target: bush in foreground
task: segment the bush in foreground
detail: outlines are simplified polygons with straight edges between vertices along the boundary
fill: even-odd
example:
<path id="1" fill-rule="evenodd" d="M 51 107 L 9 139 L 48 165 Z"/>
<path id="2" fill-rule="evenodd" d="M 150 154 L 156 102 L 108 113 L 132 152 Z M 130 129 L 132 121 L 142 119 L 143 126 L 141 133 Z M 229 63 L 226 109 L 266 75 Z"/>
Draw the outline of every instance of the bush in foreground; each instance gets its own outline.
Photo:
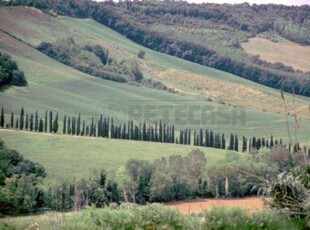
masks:
<path id="1" fill-rule="evenodd" d="M 292 221 L 269 211 L 253 213 L 237 208 L 230 209 L 222 208 L 218 208 L 198 214 L 186 215 L 180 213 L 173 209 L 164 208 L 162 205 L 154 204 L 145 206 L 129 205 L 112 210 L 107 208 L 99 210 L 90 208 L 68 219 L 67 223 L 64 225 L 64 229 L 70 230 L 73 229 L 193 229 L 197 230 L 202 229 L 286 229 L 299 229 Z"/>

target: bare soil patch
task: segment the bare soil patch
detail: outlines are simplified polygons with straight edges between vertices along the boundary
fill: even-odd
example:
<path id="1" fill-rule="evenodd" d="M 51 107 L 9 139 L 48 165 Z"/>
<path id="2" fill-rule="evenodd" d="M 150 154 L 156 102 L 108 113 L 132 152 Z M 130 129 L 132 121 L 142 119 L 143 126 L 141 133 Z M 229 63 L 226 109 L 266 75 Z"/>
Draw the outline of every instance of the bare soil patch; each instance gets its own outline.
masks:
<path id="1" fill-rule="evenodd" d="M 253 212 L 257 211 L 261 211 L 265 209 L 264 203 L 262 199 L 257 197 L 252 197 L 254 198 L 234 199 L 203 199 L 184 201 L 173 202 L 165 204 L 166 207 L 175 208 L 182 213 L 186 214 L 203 212 L 201 211 L 206 210 L 210 210 L 215 207 L 222 207 L 224 206 L 230 208 L 234 207 L 238 207 Z"/>

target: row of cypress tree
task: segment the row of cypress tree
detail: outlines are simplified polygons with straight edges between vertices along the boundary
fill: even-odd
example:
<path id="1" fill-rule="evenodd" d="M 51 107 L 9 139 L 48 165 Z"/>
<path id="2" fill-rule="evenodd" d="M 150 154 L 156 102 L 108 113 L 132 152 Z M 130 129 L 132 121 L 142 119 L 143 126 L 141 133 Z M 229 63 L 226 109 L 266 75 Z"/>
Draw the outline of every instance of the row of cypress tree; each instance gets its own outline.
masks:
<path id="1" fill-rule="evenodd" d="M 272 134 L 270 139 L 253 137 L 249 139 L 243 136 L 240 144 L 237 134 L 231 134 L 227 147 L 224 133 L 215 133 L 214 131 L 206 129 L 194 130 L 193 135 L 191 129 L 179 130 L 179 136 L 177 137 L 174 125 L 170 125 L 160 121 L 153 124 L 140 123 L 138 124 L 131 120 L 126 123 L 120 124 L 115 124 L 113 118 L 105 118 L 101 114 L 97 122 L 92 116 L 90 125 L 87 125 L 85 121 L 81 119 L 81 115 L 79 113 L 78 116 L 70 116 L 64 115 L 62 126 L 62 134 L 83 136 L 98 137 L 129 140 L 157 142 L 168 143 L 173 143 L 187 145 L 191 145 L 193 140 L 193 146 L 201 146 L 221 149 L 225 149 L 246 152 L 251 152 L 254 150 L 258 150 L 263 147 L 268 148 L 278 145 L 283 145 L 282 139 L 274 139 Z M 51 111 L 45 111 L 44 119 L 39 117 L 38 111 L 30 114 L 26 113 L 22 107 L 19 116 L 15 117 L 13 111 L 10 116 L 9 122 L 5 123 L 4 109 L 2 107 L 0 117 L 0 127 L 7 128 L 40 132 L 58 133 L 59 129 L 59 118 L 58 114 Z M 289 150 L 295 152 L 301 149 L 300 144 L 288 145 Z"/>

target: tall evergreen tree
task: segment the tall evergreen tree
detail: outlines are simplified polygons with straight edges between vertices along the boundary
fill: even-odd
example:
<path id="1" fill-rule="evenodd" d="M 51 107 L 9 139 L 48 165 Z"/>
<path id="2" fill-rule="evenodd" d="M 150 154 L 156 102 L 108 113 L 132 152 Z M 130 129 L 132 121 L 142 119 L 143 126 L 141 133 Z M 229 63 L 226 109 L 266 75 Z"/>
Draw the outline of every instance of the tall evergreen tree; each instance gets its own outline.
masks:
<path id="1" fill-rule="evenodd" d="M 58 113 L 56 113 L 56 115 L 53 126 L 53 132 L 56 133 L 58 132 Z"/>
<path id="2" fill-rule="evenodd" d="M 199 138 L 199 144 L 197 145 L 202 146 L 203 146 L 203 131 L 204 130 L 200 129 Z"/>
<path id="3" fill-rule="evenodd" d="M 44 128 L 43 121 L 41 118 L 39 122 L 39 127 L 38 131 L 41 132 L 43 132 Z"/>
<path id="4" fill-rule="evenodd" d="M 270 147 L 271 149 L 274 145 L 273 135 L 271 135 L 270 143 Z"/>
<path id="5" fill-rule="evenodd" d="M 210 147 L 214 147 L 214 135 L 213 131 L 210 131 L 210 138 L 209 136 L 210 142 Z"/>
<path id="6" fill-rule="evenodd" d="M 252 147 L 251 145 L 252 149 L 251 150 L 257 149 L 256 142 L 256 138 L 257 137 L 253 136 L 252 141 Z"/>
<path id="7" fill-rule="evenodd" d="M 64 115 L 63 124 L 63 134 L 66 134 L 67 123 L 67 119 L 66 115 Z"/>
<path id="8" fill-rule="evenodd" d="M 33 114 L 31 114 L 30 117 L 30 131 L 33 131 L 33 126 L 34 126 L 33 122 L 34 118 L 33 119 Z"/>
<path id="9" fill-rule="evenodd" d="M 247 148 L 247 141 L 245 137 L 243 135 L 242 146 L 242 152 L 246 152 Z"/>
<path id="10" fill-rule="evenodd" d="M 162 120 L 160 120 L 159 129 L 159 142 L 163 142 L 163 138 L 162 133 L 163 133 L 162 128 Z"/>
<path id="11" fill-rule="evenodd" d="M 226 149 L 226 144 L 225 135 L 223 132 L 222 136 L 221 147 L 222 149 Z"/>
<path id="12" fill-rule="evenodd" d="M 85 120 L 83 120 L 82 128 L 81 135 L 82 136 L 86 135 L 85 134 Z"/>
<path id="13" fill-rule="evenodd" d="M 23 130 L 24 126 L 24 109 L 22 106 L 20 116 L 20 122 L 19 126 L 20 130 Z"/>
<path id="14" fill-rule="evenodd" d="M 175 143 L 175 128 L 173 124 L 172 126 L 171 135 L 172 143 Z"/>
<path id="15" fill-rule="evenodd" d="M 1 112 L 0 125 L 3 129 L 5 121 L 4 114 L 4 109 L 2 106 Z"/>
<path id="16" fill-rule="evenodd" d="M 69 115 L 68 120 L 67 124 L 68 124 L 67 130 L 67 134 L 71 135 L 71 118 Z"/>
<path id="17" fill-rule="evenodd" d="M 53 113 L 54 112 L 50 111 L 49 118 L 49 132 L 52 133 L 53 131 Z"/>
<path id="18" fill-rule="evenodd" d="M 89 126 L 86 126 L 86 131 L 85 136 L 89 136 L 90 130 Z"/>
<path id="19" fill-rule="evenodd" d="M 39 128 L 39 120 L 38 113 L 36 110 L 35 115 L 35 131 L 37 132 Z"/>
<path id="20" fill-rule="evenodd" d="M 76 134 L 79 135 L 80 135 L 80 130 L 81 122 L 81 118 L 80 114 L 78 114 L 77 123 L 76 130 Z M 99 127 L 98 125 L 98 130 L 100 128 L 101 131 L 102 127 L 102 114 L 101 117 L 101 122 Z"/>
<path id="21" fill-rule="evenodd" d="M 230 136 L 230 140 L 228 149 L 230 150 L 234 150 L 234 136 L 232 133 Z"/>
<path id="22" fill-rule="evenodd" d="M 238 137 L 236 134 L 234 139 L 235 141 L 234 145 L 234 149 L 237 153 L 239 150 L 239 144 Z"/>
<path id="23" fill-rule="evenodd" d="M 49 132 L 47 131 L 48 117 L 48 112 L 46 109 L 45 114 L 44 127 L 44 132 Z"/>
<path id="24" fill-rule="evenodd" d="M 76 117 L 72 117 L 71 122 L 73 123 L 71 124 L 72 130 L 71 131 L 72 135 L 75 135 L 76 133 Z"/>
<path id="25" fill-rule="evenodd" d="M 29 120 L 28 113 L 26 114 L 25 123 L 25 129 L 28 130 L 29 126 Z"/>
<path id="26" fill-rule="evenodd" d="M 14 126 L 14 112 L 11 113 L 10 124 L 10 128 L 12 128 L 13 130 Z"/>

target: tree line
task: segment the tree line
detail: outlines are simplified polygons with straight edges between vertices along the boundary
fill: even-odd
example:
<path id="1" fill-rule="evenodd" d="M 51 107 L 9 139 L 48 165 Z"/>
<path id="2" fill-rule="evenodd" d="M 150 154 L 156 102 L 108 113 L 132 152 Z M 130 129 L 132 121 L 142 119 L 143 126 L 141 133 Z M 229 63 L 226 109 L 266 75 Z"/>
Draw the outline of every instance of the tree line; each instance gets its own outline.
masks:
<path id="1" fill-rule="evenodd" d="M 165 202 L 197 198 L 228 197 L 241 197 L 255 195 L 261 191 L 260 183 L 275 179 L 277 175 L 295 167 L 305 169 L 308 165 L 304 159 L 302 152 L 291 153 L 280 145 L 274 146 L 271 150 L 263 149 L 254 154 L 242 155 L 233 151 L 228 151 L 222 159 L 215 162 L 209 162 L 202 150 L 193 150 L 186 155 L 174 155 L 157 159 L 152 162 L 146 160 L 130 159 L 112 175 L 104 170 L 98 170 L 90 178 L 72 179 L 60 182 L 52 186 L 42 186 L 42 179 L 47 176 L 44 167 L 25 158 L 19 153 L 6 147 L 0 139 L 0 160 L 5 163 L 0 164 L 0 214 L 14 214 L 31 213 L 49 210 L 66 211 L 79 210 L 91 205 L 100 208 L 112 205 L 117 205 L 123 202 L 130 203 L 145 204 L 151 202 Z"/>
<path id="2" fill-rule="evenodd" d="M 207 129 L 194 130 L 187 128 L 176 130 L 174 124 L 167 124 L 161 120 L 152 124 L 148 124 L 145 122 L 138 123 L 132 120 L 124 123 L 116 123 L 113 117 L 104 117 L 102 114 L 96 119 L 92 117 L 89 124 L 81 118 L 81 114 L 74 116 L 64 115 L 61 123 L 58 113 L 45 110 L 44 117 L 40 117 L 38 111 L 34 113 L 25 113 L 24 108 L 21 108 L 20 115 L 15 115 L 13 111 L 8 117 L 6 122 L 5 117 L 4 108 L 1 108 L 0 121 L 0 127 L 4 128 L 29 131 L 33 132 L 58 133 L 69 135 L 96 137 L 127 140 L 154 142 L 190 145 L 222 149 L 233 150 L 237 152 L 247 152 L 251 153 L 259 150 L 262 148 L 266 148 L 270 149 L 278 145 L 280 145 L 292 152 L 296 152 L 303 149 L 310 154 L 310 149 L 303 147 L 298 143 L 290 143 L 287 145 L 283 143 L 282 139 L 275 139 L 272 134 L 269 138 L 252 136 L 254 137 L 250 138 L 243 137 L 239 139 L 238 135 L 231 133 L 227 141 L 224 133 L 217 132 Z"/>

